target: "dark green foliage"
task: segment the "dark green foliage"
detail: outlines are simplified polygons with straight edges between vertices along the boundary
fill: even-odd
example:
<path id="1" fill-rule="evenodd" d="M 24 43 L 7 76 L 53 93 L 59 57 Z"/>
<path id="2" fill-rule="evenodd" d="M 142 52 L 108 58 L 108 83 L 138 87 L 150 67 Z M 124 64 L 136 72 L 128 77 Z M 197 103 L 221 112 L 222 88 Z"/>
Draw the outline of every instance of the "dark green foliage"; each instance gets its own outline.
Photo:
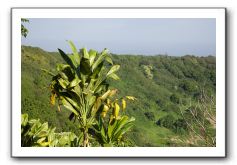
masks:
<path id="1" fill-rule="evenodd" d="M 144 113 L 147 118 L 152 121 L 156 120 L 155 119 L 155 116 L 153 112 L 146 112 Z"/>
<path id="2" fill-rule="evenodd" d="M 22 24 L 21 25 L 21 35 L 25 37 L 26 39 L 26 35 L 27 36 L 29 32 L 27 28 Z M 21 21 L 21 23 L 29 22 L 29 20 L 27 19 L 22 18 Z"/>
<path id="3" fill-rule="evenodd" d="M 174 103 L 179 104 L 180 100 L 180 98 L 178 94 L 172 94 L 170 97 L 170 101 Z"/>
<path id="4" fill-rule="evenodd" d="M 122 97 L 128 94 L 136 97 L 138 99 L 132 104 L 128 104 L 127 108 L 128 110 L 123 113 L 136 117 L 134 127 L 126 137 L 132 140 L 138 146 L 184 146 L 184 144 L 171 141 L 172 137 L 177 137 L 181 138 L 188 135 L 187 126 L 180 115 L 179 104 L 189 106 L 190 99 L 195 106 L 200 95 L 200 87 L 204 88 L 208 95 L 215 95 L 216 82 L 215 77 L 216 70 L 215 65 L 215 57 L 211 56 L 206 57 L 184 56 L 180 57 L 158 56 L 142 56 L 120 55 L 112 55 L 113 63 L 121 65 L 118 75 L 122 81 L 107 81 L 111 86 L 115 87 L 119 90 L 118 94 Z M 59 112 L 56 107 L 51 107 L 49 103 L 50 92 L 45 88 L 50 84 L 51 77 L 43 73 L 39 68 L 46 68 L 53 72 L 56 64 L 63 61 L 58 53 L 50 53 L 38 48 L 28 47 L 22 46 L 22 113 L 29 113 L 30 118 L 40 118 L 42 122 L 50 121 L 49 125 L 53 127 L 57 127 L 57 132 L 61 131 L 78 130 L 74 125 L 72 121 L 68 120 L 69 113 L 63 110 Z M 143 65 L 152 66 L 152 79 L 148 79 L 144 73 Z M 211 133 L 216 131 L 210 128 Z"/>

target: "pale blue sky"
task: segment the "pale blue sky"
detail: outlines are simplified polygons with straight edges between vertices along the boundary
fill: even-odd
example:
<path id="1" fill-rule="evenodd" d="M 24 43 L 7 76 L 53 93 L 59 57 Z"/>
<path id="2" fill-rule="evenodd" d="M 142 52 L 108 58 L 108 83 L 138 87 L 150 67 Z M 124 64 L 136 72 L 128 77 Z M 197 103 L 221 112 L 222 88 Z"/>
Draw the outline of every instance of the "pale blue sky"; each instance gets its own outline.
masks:
<path id="1" fill-rule="evenodd" d="M 67 52 L 70 52 L 70 48 L 65 40 L 72 40 L 78 48 L 85 47 L 89 49 L 92 48 L 100 51 L 104 48 L 108 48 L 111 53 L 122 54 L 139 54 L 148 55 L 165 54 L 179 56 L 189 54 L 200 56 L 215 55 L 216 51 L 216 22 L 214 18 L 197 18 L 189 19 L 185 18 L 183 19 L 179 18 L 145 19 L 137 18 L 139 19 L 130 18 L 126 19 L 122 18 L 112 19 L 90 19 L 86 18 L 78 19 L 59 19 L 51 18 L 43 19 L 36 18 L 30 19 L 30 23 L 23 23 L 28 28 L 29 32 L 27 38 L 22 38 L 22 44 L 27 45 L 36 46 L 48 51 L 55 51 L 59 48 Z"/>

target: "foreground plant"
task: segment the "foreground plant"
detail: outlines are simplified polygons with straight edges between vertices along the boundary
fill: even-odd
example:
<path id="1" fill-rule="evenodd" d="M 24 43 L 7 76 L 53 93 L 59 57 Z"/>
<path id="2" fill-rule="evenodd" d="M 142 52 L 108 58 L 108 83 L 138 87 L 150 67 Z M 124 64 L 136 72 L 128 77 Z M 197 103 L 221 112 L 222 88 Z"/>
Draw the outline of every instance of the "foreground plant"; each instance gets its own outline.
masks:
<path id="1" fill-rule="evenodd" d="M 46 122 L 42 124 L 39 119 L 33 119 L 29 120 L 28 115 L 29 114 L 22 114 L 21 117 L 21 146 L 24 147 L 77 147 L 79 146 L 80 138 L 75 135 L 75 134 L 71 132 L 67 132 L 55 133 L 56 128 L 50 128 L 48 127 L 48 123 Z"/>
<path id="2" fill-rule="evenodd" d="M 94 50 L 87 51 L 87 49 L 83 48 L 78 52 L 74 44 L 70 40 L 69 43 L 73 53 L 69 55 L 65 54 L 62 50 L 58 49 L 60 54 L 67 64 L 57 64 L 57 75 L 50 72 L 47 72 L 52 75 L 52 81 L 50 85 L 51 94 L 50 101 L 53 106 L 57 100 L 58 104 L 58 110 L 61 111 L 61 104 L 68 110 L 72 112 L 69 117 L 70 121 L 71 119 L 78 120 L 79 124 L 79 128 L 83 134 L 83 142 L 82 146 L 86 147 L 90 146 L 89 137 L 90 136 L 88 130 L 93 129 L 95 125 L 97 125 L 101 117 L 104 118 L 109 115 L 109 123 L 117 123 L 119 128 L 124 128 L 124 122 L 118 122 L 121 120 L 126 118 L 126 122 L 128 119 L 131 124 L 134 120 L 134 118 L 130 119 L 127 117 L 123 117 L 119 116 L 120 106 L 122 106 L 124 111 L 126 107 L 126 102 L 124 98 L 121 105 L 118 104 L 119 99 L 114 98 L 115 94 L 117 93 L 117 89 L 109 89 L 109 84 L 105 81 L 109 78 L 116 80 L 120 79 L 116 73 L 120 67 L 119 65 L 114 65 L 110 55 L 109 54 L 107 49 L 105 49 L 100 53 Z M 130 123 L 119 136 L 115 136 L 117 140 L 120 139 L 123 134 L 131 128 Z M 127 96 L 126 99 L 134 100 L 135 98 L 131 96 Z M 98 129 L 96 134 L 98 137 Z M 114 134 L 117 132 L 113 132 Z"/>

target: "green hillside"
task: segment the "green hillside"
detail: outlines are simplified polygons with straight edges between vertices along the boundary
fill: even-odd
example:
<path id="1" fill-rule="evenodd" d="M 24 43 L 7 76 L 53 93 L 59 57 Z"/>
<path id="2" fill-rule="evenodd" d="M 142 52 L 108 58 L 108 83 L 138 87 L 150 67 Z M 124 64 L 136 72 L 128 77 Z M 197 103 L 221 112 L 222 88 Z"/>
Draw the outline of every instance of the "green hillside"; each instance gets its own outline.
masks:
<path id="1" fill-rule="evenodd" d="M 188 127 L 187 122 L 192 125 L 195 130 L 199 130 L 198 125 L 193 121 L 192 116 L 187 110 L 193 107 L 200 109 L 195 117 L 203 121 L 207 127 L 205 134 L 215 137 L 215 129 L 214 124 L 208 119 L 211 117 L 215 118 L 215 109 L 212 110 L 213 113 L 208 117 L 202 114 L 202 109 L 199 102 L 203 90 L 209 98 L 215 98 L 216 70 L 216 60 L 214 56 L 202 57 L 197 57 L 188 55 L 180 57 L 162 56 L 163 55 L 155 56 L 121 55 L 112 55 L 113 62 L 122 66 L 118 73 L 121 80 L 117 81 L 110 80 L 108 83 L 119 90 L 119 96 L 130 95 L 135 96 L 137 100 L 129 104 L 126 113 L 136 118 L 135 125 L 127 136 L 133 141 L 136 146 L 196 146 L 191 143 L 193 132 Z M 53 72 L 57 63 L 63 62 L 59 53 L 47 52 L 39 48 L 26 46 L 22 46 L 22 113 L 28 113 L 30 118 L 38 118 L 45 122 L 49 122 L 49 125 L 56 127 L 58 132 L 65 131 L 71 131 L 77 134 L 78 129 L 73 122 L 67 119 L 69 114 L 68 111 L 58 111 L 56 106 L 52 107 L 49 102 L 50 94 L 48 87 L 51 77 L 42 71 L 41 68 L 47 69 Z M 209 142 L 204 143 L 197 143 L 202 146 L 209 145 Z M 209 107 L 211 103 L 205 101 L 205 107 Z"/>

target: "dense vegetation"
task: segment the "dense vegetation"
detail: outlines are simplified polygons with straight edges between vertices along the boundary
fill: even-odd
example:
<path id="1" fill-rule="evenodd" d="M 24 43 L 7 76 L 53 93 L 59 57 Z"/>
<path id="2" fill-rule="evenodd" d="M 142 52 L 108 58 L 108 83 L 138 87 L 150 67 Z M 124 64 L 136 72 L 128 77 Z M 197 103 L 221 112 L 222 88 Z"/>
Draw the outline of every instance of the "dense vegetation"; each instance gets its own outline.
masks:
<path id="1" fill-rule="evenodd" d="M 216 82 L 215 61 L 215 57 L 211 56 L 205 57 L 197 57 L 188 55 L 180 57 L 159 56 L 111 55 L 115 64 L 119 64 L 121 68 L 117 74 L 122 79 L 118 81 L 107 81 L 112 86 L 118 89 L 119 96 L 124 96 L 128 94 L 136 97 L 137 101 L 127 106 L 128 110 L 123 113 L 136 118 L 135 125 L 126 138 L 130 140 L 135 146 L 215 146 L 215 86 Z M 47 52 L 39 48 L 22 46 L 22 113 L 28 113 L 30 118 L 38 118 L 43 122 L 47 122 L 52 127 L 57 127 L 56 132 L 67 132 L 71 131 L 78 135 L 80 133 L 74 123 L 68 119 L 70 112 L 62 110 L 59 112 L 56 107 L 52 107 L 49 102 L 50 94 L 49 86 L 51 79 L 49 75 L 42 72 L 41 67 L 56 73 L 55 67 L 57 63 L 64 62 L 59 53 Z"/>

